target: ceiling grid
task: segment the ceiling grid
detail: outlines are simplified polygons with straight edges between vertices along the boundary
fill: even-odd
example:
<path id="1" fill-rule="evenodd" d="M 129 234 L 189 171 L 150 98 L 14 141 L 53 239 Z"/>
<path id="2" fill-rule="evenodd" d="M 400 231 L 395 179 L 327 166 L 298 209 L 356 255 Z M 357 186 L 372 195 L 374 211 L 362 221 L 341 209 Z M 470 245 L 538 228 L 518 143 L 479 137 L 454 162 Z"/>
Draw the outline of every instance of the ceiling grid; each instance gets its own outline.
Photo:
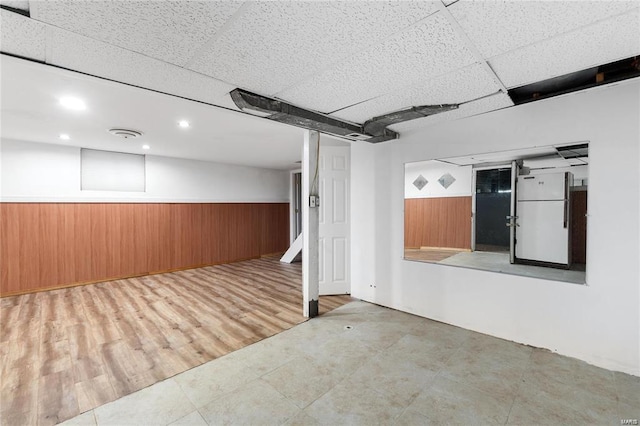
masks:
<path id="1" fill-rule="evenodd" d="M 193 54 L 188 59 L 183 66 L 188 69 L 192 69 L 192 65 L 195 59 L 203 55 L 204 51 L 211 48 L 212 45 L 231 27 L 246 13 L 253 3 L 249 1 L 245 1 L 223 25 L 205 42 L 194 50 Z"/>
<path id="2" fill-rule="evenodd" d="M 506 90 L 561 76 L 640 54 L 640 8 L 637 1 L 475 1 L 469 0 L 397 1 L 255 1 L 85 1 L 81 0 L 29 1 L 0 0 L 0 6 L 28 8 L 32 18 L 5 9 L 0 10 L 1 28 L 0 49 L 8 68 L 14 65 L 4 57 L 12 55 L 188 99 L 238 110 L 228 94 L 237 87 L 310 110 L 327 113 L 333 118 L 359 123 L 406 108 L 423 105 L 460 104 L 458 109 L 392 125 L 390 129 L 401 133 L 415 131 L 429 125 L 514 106 Z"/>
<path id="3" fill-rule="evenodd" d="M 230 27 L 202 57 L 192 62 L 192 69 L 229 81 L 234 80 L 237 86 L 266 96 L 280 96 L 284 89 L 306 78 L 358 54 L 374 40 L 383 41 L 400 28 L 411 26 L 414 22 L 430 15 L 435 9 L 435 2 L 257 2 L 236 25 Z"/>
<path id="4" fill-rule="evenodd" d="M 47 26 L 47 63 L 64 68 L 76 70 L 85 73 L 153 90 L 199 101 L 217 104 L 219 99 L 227 95 L 235 86 L 163 61 L 65 30 L 51 26 Z"/>
<path id="5" fill-rule="evenodd" d="M 315 69 L 312 73 L 306 75 L 298 81 L 294 82 L 290 85 L 283 88 L 281 92 L 284 92 L 290 89 L 294 89 L 298 85 L 309 79 L 318 75 L 330 68 L 339 64 L 348 59 L 348 56 L 362 52 L 369 50 L 386 39 L 394 37 L 401 33 L 409 30 L 414 27 L 421 25 L 424 21 L 434 14 L 438 12 L 439 8 L 437 8 L 438 0 L 430 0 L 424 4 L 436 5 L 425 15 L 419 15 L 419 19 L 412 23 L 394 32 L 384 35 L 384 38 L 369 40 L 367 40 L 365 44 L 352 50 L 347 56 L 338 58 L 330 64 L 324 67 Z M 341 109 L 347 108 L 349 105 L 339 108 Z M 278 97 L 280 93 L 277 93 L 273 96 Z M 355 104 L 357 104 L 365 101 L 360 101 Z"/>
<path id="6" fill-rule="evenodd" d="M 461 41 L 444 16 L 438 13 L 431 16 L 420 24 L 364 51 L 292 89 L 279 93 L 278 97 L 303 107 L 323 111 L 333 111 L 345 106 L 364 100 L 394 92 L 408 85 L 419 86 L 431 79 L 474 63 L 476 59 Z"/>
<path id="7" fill-rule="evenodd" d="M 462 39 L 466 46 L 473 54 L 476 58 L 478 62 L 482 67 L 495 82 L 499 89 L 503 93 L 507 93 L 507 90 L 500 78 L 489 65 L 487 61 L 480 53 L 473 42 L 466 33 L 457 21 L 452 15 L 448 8 L 443 5 L 442 8 L 442 12 L 452 26 L 458 32 L 458 36 Z"/>
<path id="8" fill-rule="evenodd" d="M 87 1 L 59 0 L 55 1 L 31 1 L 31 17 L 36 20 L 129 50 L 179 66 L 184 66 L 194 49 L 207 41 L 236 11 L 243 3 L 235 1 L 204 2 L 164 1 L 137 1 L 133 2 L 119 1 Z"/>
<path id="9" fill-rule="evenodd" d="M 640 54 L 640 7 L 614 16 L 599 20 L 594 23 L 538 41 L 491 58 L 489 63 L 503 79 L 507 87 L 511 88 L 563 75 Z M 617 40 L 613 44 L 610 40 Z"/>
<path id="10" fill-rule="evenodd" d="M 38 61 L 44 62 L 46 53 L 45 30 L 45 26 L 20 14 L 0 9 L 0 28 L 3 30 L 0 38 L 0 51 L 18 56 L 29 58 Z"/>

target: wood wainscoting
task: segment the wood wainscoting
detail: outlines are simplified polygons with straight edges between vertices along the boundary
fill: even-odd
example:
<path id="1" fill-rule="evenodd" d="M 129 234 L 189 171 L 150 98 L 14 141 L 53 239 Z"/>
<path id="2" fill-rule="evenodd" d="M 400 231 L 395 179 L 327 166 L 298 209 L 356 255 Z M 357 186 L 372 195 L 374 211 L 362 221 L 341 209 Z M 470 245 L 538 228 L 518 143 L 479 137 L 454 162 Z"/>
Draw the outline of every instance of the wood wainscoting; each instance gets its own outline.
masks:
<path id="1" fill-rule="evenodd" d="M 449 197 L 405 199 L 405 248 L 435 247 L 440 248 L 450 248 L 471 249 L 471 216 L 472 196 L 464 197 Z"/>
<path id="2" fill-rule="evenodd" d="M 572 191 L 571 196 L 571 241 L 572 259 L 573 263 L 585 264 L 586 262 L 587 219 L 587 190 L 581 190 L 579 191 Z"/>
<path id="3" fill-rule="evenodd" d="M 0 295 L 4 296 L 72 285 L 229 262 L 253 258 L 287 250 L 289 241 L 289 203 L 0 203 Z"/>

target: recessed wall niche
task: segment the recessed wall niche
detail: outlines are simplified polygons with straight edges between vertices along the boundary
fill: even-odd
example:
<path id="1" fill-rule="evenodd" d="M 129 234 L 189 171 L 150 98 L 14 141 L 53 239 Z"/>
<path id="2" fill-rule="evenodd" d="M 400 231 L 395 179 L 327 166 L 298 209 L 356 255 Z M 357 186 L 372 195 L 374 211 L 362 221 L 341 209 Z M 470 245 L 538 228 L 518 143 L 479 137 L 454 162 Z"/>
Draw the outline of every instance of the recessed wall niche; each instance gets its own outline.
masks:
<path id="1" fill-rule="evenodd" d="M 145 192 L 145 156 L 143 155 L 115 152 L 89 149 L 82 148 L 81 151 L 81 190 L 133 192 Z"/>
<path id="2" fill-rule="evenodd" d="M 404 258 L 408 260 L 479 269 L 581 284 L 586 283 L 586 271 L 588 168 L 588 142 L 551 146 L 405 163 Z M 436 184 L 417 186 L 422 180 Z"/>

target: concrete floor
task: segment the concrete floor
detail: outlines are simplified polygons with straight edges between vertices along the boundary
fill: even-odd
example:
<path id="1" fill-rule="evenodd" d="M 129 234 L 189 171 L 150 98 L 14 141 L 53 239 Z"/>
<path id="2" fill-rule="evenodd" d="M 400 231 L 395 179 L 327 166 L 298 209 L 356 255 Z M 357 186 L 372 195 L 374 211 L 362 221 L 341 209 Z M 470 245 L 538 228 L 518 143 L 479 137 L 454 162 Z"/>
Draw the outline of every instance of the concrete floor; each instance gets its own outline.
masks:
<path id="1" fill-rule="evenodd" d="M 582 284 L 586 283 L 586 272 L 583 270 L 570 270 L 509 263 L 509 252 L 489 252 L 475 251 L 473 252 L 462 252 L 456 253 L 444 259 L 435 262 L 427 261 L 427 262 L 478 269 L 510 274 L 540 278 L 551 280 Z M 406 260 L 426 261 L 419 258 L 418 255 L 405 251 L 405 256 Z"/>
<path id="2" fill-rule="evenodd" d="M 363 302 L 355 301 L 291 329 L 85 413 L 64 423 L 68 425 L 198 425 L 217 424 L 358 425 L 387 424 L 407 425 L 428 424 L 537 424 L 553 425 L 586 424 L 619 425 L 622 419 L 640 419 L 640 378 L 591 366 L 581 361 Z"/>

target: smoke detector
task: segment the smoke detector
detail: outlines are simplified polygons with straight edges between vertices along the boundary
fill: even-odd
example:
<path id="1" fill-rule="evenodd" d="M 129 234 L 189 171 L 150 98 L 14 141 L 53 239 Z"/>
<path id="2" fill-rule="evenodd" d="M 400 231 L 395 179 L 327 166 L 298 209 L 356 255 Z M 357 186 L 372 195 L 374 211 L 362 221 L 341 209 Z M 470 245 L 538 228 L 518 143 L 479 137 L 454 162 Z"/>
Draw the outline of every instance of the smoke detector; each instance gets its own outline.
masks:
<path id="1" fill-rule="evenodd" d="M 134 139 L 142 136 L 144 134 L 143 133 L 135 130 L 118 128 L 113 128 L 108 131 L 113 135 L 121 138 L 128 139 Z"/>

